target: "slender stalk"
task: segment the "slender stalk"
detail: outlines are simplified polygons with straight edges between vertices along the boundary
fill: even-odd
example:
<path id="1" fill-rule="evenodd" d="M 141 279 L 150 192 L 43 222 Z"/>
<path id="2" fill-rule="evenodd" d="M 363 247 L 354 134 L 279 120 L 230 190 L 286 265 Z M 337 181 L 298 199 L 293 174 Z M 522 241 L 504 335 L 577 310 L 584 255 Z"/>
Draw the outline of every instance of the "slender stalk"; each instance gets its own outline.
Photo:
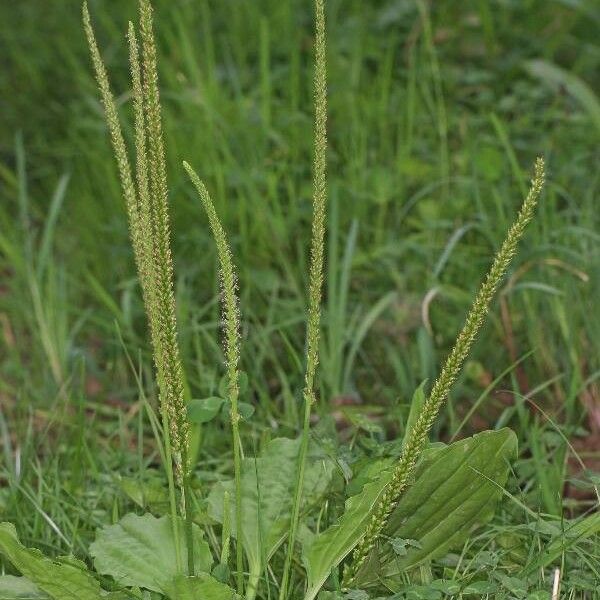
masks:
<path id="1" fill-rule="evenodd" d="M 314 130 L 313 185 L 313 211 L 311 257 L 309 280 L 309 303 L 307 333 L 307 352 L 305 377 L 303 394 L 304 402 L 304 412 L 302 432 L 298 458 L 297 476 L 294 493 L 287 549 L 279 596 L 279 600 L 285 600 L 287 596 L 292 558 L 295 546 L 301 508 L 305 467 L 309 441 L 310 419 L 312 405 L 316 402 L 314 387 L 315 376 L 319 361 L 320 323 L 321 315 L 321 299 L 323 276 L 323 264 L 327 190 L 326 189 L 327 112 L 326 37 L 324 0 L 315 0 L 315 59 L 314 92 L 315 117 Z"/>
<path id="2" fill-rule="evenodd" d="M 166 462 L 165 467 L 167 476 L 169 495 L 169 503 L 171 514 L 171 520 L 174 539 L 176 564 L 178 572 L 182 572 L 181 544 L 180 544 L 176 497 L 175 490 L 175 485 L 172 454 L 170 438 L 170 430 L 168 424 L 168 413 L 165 406 L 161 406 L 161 414 L 164 426 L 163 433 L 165 448 L 165 454 Z"/>
<path id="3" fill-rule="evenodd" d="M 373 549 L 391 514 L 414 474 L 416 464 L 428 442 L 428 434 L 453 384 L 457 377 L 488 312 L 490 303 L 516 251 L 518 243 L 532 217 L 544 183 L 545 174 L 543 158 L 538 158 L 535 164 L 535 170 L 530 189 L 516 219 L 496 256 L 467 316 L 465 323 L 419 416 L 414 425 L 408 432 L 402 454 L 389 484 L 375 507 L 365 535 L 354 551 L 352 561 L 346 570 L 342 583 L 343 587 L 348 587 L 365 562 L 369 554 Z"/>
<path id="4" fill-rule="evenodd" d="M 227 565 L 229 560 L 231 528 L 230 523 L 230 492 L 225 489 L 223 499 L 223 515 L 222 538 L 222 544 L 220 558 L 220 565 Z"/>
<path id="5" fill-rule="evenodd" d="M 221 224 L 207 189 L 196 173 L 188 163 L 184 161 L 183 165 L 191 180 L 197 190 L 209 220 L 209 224 L 215 240 L 220 264 L 220 274 L 222 289 L 223 317 L 225 328 L 225 354 L 227 370 L 228 388 L 228 399 L 230 403 L 230 416 L 233 440 L 234 460 L 235 501 L 236 553 L 236 572 L 237 590 L 239 594 L 243 593 L 243 575 L 242 534 L 243 520 L 242 505 L 241 462 L 242 450 L 239 429 L 239 423 L 240 417 L 238 409 L 239 387 L 240 329 L 240 320 L 237 296 L 237 278 L 230 248 L 225 232 Z"/>

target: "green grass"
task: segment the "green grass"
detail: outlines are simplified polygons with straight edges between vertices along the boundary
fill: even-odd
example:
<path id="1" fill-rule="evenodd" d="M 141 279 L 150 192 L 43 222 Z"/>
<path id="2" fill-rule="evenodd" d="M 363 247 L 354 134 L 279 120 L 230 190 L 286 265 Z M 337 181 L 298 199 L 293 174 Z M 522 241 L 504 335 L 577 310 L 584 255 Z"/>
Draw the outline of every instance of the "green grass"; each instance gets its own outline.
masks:
<path id="1" fill-rule="evenodd" d="M 463 551 L 434 566 L 434 578 L 450 569 L 459 578 L 512 574 L 516 564 L 533 564 L 551 534 L 536 530 L 536 514 L 575 516 L 595 508 L 589 475 L 574 474 L 567 438 L 598 472 L 598 437 L 590 436 L 589 406 L 600 403 L 600 319 L 596 316 L 600 283 L 597 148 L 599 48 L 594 38 L 600 19 L 593 2 L 443 3 L 428 16 L 413 3 L 328 1 L 330 225 L 318 413 L 325 438 L 327 416 L 345 396 L 360 399 L 368 422 L 352 413 L 342 423 L 350 458 L 402 433 L 412 392 L 422 379 L 434 377 L 457 332 L 478 284 L 518 207 L 533 159 L 541 151 L 548 164 L 548 186 L 511 275 L 437 428 L 439 439 L 450 439 L 474 404 L 478 405 L 459 433 L 507 423 L 517 431 L 521 452 L 505 500 L 491 528 L 478 532 Z M 80 27 L 79 3 L 62 1 L 48 15 L 36 1 L 0 6 L 0 33 L 5 47 L 0 86 L 8 108 L 0 126 L 1 363 L 0 417 L 3 445 L 0 516 L 16 523 L 23 541 L 54 555 L 71 551 L 84 558 L 95 529 L 132 508 L 120 478 L 138 477 L 161 462 L 139 396 L 135 372 L 150 382 L 151 364 L 118 181 Z M 311 97 L 311 5 L 300 1 L 221 2 L 157 2 L 160 71 L 171 191 L 181 346 L 191 397 L 213 396 L 222 377 L 215 250 L 200 205 L 179 164 L 186 158 L 206 180 L 239 264 L 244 343 L 241 365 L 252 385 L 248 396 L 258 409 L 246 429 L 245 447 L 258 449 L 272 436 L 295 433 L 300 427 L 310 219 Z M 90 3 L 122 113 L 131 122 L 125 30 L 136 4 L 105 0 Z M 583 580 L 600 583 L 597 536 L 556 556 L 550 566 L 566 566 L 563 597 L 586 598 Z M 197 474 L 199 486 L 233 467 L 225 421 L 203 429 Z M 547 70 L 531 68 L 534 58 L 558 65 L 569 75 L 559 86 Z M 584 500 L 563 494 L 566 484 L 588 490 Z M 431 576 L 424 571 L 412 577 L 415 585 Z"/>

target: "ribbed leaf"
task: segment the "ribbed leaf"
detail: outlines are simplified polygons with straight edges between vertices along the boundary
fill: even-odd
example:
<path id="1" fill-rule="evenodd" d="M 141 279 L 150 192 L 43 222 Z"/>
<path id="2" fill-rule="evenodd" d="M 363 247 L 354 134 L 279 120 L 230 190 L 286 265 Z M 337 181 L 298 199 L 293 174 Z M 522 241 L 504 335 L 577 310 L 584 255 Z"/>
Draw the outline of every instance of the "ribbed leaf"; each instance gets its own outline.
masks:
<path id="1" fill-rule="evenodd" d="M 54 561 L 43 556 L 39 550 L 26 548 L 19 542 L 16 531 L 13 525 L 5 522 L 0 524 L 0 552 L 28 579 L 42 591 L 55 600 L 104 600 L 108 597 L 102 594 L 99 582 L 88 572 L 73 564 Z"/>
<path id="2" fill-rule="evenodd" d="M 137 586 L 162 593 L 180 573 L 177 568 L 175 538 L 173 534 L 172 521 L 169 516 L 157 518 L 149 514 L 141 516 L 127 514 L 117 524 L 105 527 L 98 532 L 95 542 L 90 546 L 90 553 L 94 558 L 94 566 L 99 573 L 112 576 L 119 584 L 126 586 Z M 194 542 L 194 558 L 196 573 L 209 572 L 213 562 L 208 544 L 204 541 L 201 529 L 194 524 L 193 530 Z M 180 555 L 182 565 L 187 565 L 187 551 L 185 543 L 184 522 L 178 518 Z"/>
<path id="3" fill-rule="evenodd" d="M 344 514 L 337 523 L 312 539 L 311 544 L 303 549 L 303 560 L 307 574 L 308 584 L 305 600 L 311 600 L 315 597 L 333 569 L 350 553 L 365 533 L 372 510 L 392 475 L 392 468 L 388 467 L 382 471 L 375 481 L 365 484 L 361 492 L 347 500 Z"/>
<path id="4" fill-rule="evenodd" d="M 430 447 L 425 453 L 417 469 L 415 480 L 405 493 L 391 516 L 384 533 L 386 539 L 397 538 L 416 540 L 418 544 L 407 544 L 404 556 L 396 556 L 391 544 L 380 545 L 373 553 L 356 579 L 356 585 L 367 586 L 382 576 L 391 576 L 424 561 L 444 554 L 453 546 L 462 542 L 474 526 L 483 522 L 492 514 L 494 504 L 501 495 L 508 471 L 508 461 L 516 452 L 516 437 L 511 430 L 485 432 L 447 446 Z M 314 538 L 305 549 L 303 558 L 308 578 L 308 587 L 305 600 L 313 600 L 329 575 L 355 547 L 365 533 L 373 508 L 390 479 L 392 469 L 388 459 L 379 459 L 372 465 L 367 465 L 366 473 L 378 473 L 378 478 L 365 484 L 361 492 L 347 500 L 345 511 L 339 522 Z"/>
<path id="5" fill-rule="evenodd" d="M 503 429 L 498 431 L 487 431 L 454 443 L 442 449 L 422 462 L 418 469 L 415 481 L 404 494 L 391 516 L 384 531 L 385 539 L 396 538 L 416 540 L 419 544 L 407 546 L 406 553 L 400 556 L 395 553 L 392 544 L 386 541 L 380 544 L 357 578 L 356 583 L 363 586 L 376 582 L 380 578 L 394 576 L 423 562 L 444 555 L 451 549 L 463 543 L 475 526 L 480 525 L 491 518 L 496 503 L 503 494 L 502 488 L 507 480 L 510 460 L 515 457 L 517 449 L 517 438 L 511 430 Z"/>
<path id="6" fill-rule="evenodd" d="M 218 581 L 207 574 L 201 574 L 195 577 L 177 576 L 167 587 L 165 592 L 168 597 L 173 600 L 234 600 L 239 597 L 233 589 L 227 585 Z"/>
<path id="7" fill-rule="evenodd" d="M 242 467 L 243 519 L 243 547 L 249 563 L 251 578 L 256 578 L 264 565 L 283 541 L 288 533 L 294 484 L 296 473 L 299 441 L 285 438 L 276 438 L 268 444 L 260 458 L 245 458 Z M 309 450 L 309 454 L 305 470 L 303 493 L 303 509 L 314 504 L 327 492 L 334 470 L 334 462 L 313 445 Z M 209 512 L 210 516 L 219 522 L 223 522 L 223 500 L 225 489 L 234 497 L 234 481 L 217 484 L 208 496 Z M 235 535 L 235 507 L 232 501 L 230 515 L 231 531 Z"/>

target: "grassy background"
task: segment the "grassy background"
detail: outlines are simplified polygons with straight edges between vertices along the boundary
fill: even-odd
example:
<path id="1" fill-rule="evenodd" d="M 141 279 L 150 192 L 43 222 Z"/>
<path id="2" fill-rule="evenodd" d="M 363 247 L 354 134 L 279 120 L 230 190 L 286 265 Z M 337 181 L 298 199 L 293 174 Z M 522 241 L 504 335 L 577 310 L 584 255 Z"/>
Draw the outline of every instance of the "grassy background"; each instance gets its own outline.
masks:
<path id="1" fill-rule="evenodd" d="M 524 525 L 537 513 L 573 517 L 594 508 L 592 485 L 600 471 L 600 318 L 600 231 L 598 156 L 600 130 L 598 8 L 594 0 L 515 0 L 436 3 L 427 10 L 412 1 L 328 0 L 330 214 L 319 415 L 333 413 L 347 440 L 362 429 L 364 445 L 400 435 L 413 389 L 425 378 L 432 379 L 459 329 L 474 292 L 521 201 L 535 156 L 544 154 L 550 175 L 538 214 L 467 367 L 436 429 L 440 440 L 503 424 L 515 428 L 522 446 L 510 490 L 533 512 L 529 514 L 509 500 L 493 525 L 518 538 L 528 561 L 548 538 Z M 134 370 L 141 369 L 149 380 L 150 360 L 116 172 L 80 24 L 80 5 L 73 0 L 25 0 L 0 5 L 2 119 L 0 123 L 0 398 L 3 447 L 0 516 L 16 522 L 25 540 L 51 552 L 73 551 L 84 557 L 93 529 L 126 508 L 118 477 L 139 472 L 156 460 L 152 438 L 146 435 Z M 215 253 L 203 212 L 179 164 L 187 159 L 207 183 L 230 236 L 240 275 L 244 335 L 243 366 L 249 377 L 248 400 L 257 407 L 245 434 L 256 449 L 269 437 L 296 432 L 303 357 L 310 208 L 312 16 L 310 2 L 295 0 L 156 1 L 160 71 L 170 175 L 180 332 L 191 398 L 213 395 L 222 376 Z M 90 0 L 90 6 L 128 134 L 132 134 L 125 33 L 127 20 L 135 18 L 135 1 Z M 199 472 L 230 469 L 229 446 L 223 423 L 202 432 Z M 598 549 L 581 541 L 567 553 L 571 562 L 586 561 L 564 584 L 577 591 L 600 582 Z M 503 550 L 498 569 L 510 564 L 510 550 Z M 588 465 L 583 472 L 574 454 Z"/>

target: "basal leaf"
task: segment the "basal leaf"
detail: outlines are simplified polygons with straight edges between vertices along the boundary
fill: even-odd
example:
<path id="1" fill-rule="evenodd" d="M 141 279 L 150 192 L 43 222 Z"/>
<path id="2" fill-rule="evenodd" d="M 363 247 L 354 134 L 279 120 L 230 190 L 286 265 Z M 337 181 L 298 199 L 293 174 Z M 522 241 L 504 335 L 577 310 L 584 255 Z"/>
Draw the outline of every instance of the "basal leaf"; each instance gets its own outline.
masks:
<path id="1" fill-rule="evenodd" d="M 207 574 L 201 574 L 195 577 L 188 577 L 181 575 L 174 578 L 166 588 L 165 593 L 171 600 L 234 600 L 239 597 L 233 589 L 227 585 L 218 581 L 214 578 Z"/>
<path id="2" fill-rule="evenodd" d="M 350 483 L 347 489 L 359 490 L 346 500 L 344 513 L 337 523 L 321 533 L 310 538 L 303 548 L 303 562 L 307 572 L 308 584 L 305 600 L 310 600 L 315 597 L 333 569 L 353 550 L 365 533 L 373 509 L 385 487 L 389 483 L 393 470 L 393 459 L 388 457 L 373 460 L 365 464 Z M 431 445 L 424 453 L 423 460 L 435 455 L 444 445 Z"/>
<path id="3" fill-rule="evenodd" d="M 505 483 L 508 471 L 508 460 L 516 453 L 516 437 L 509 429 L 496 432 L 486 432 L 448 446 L 432 447 L 425 452 L 417 470 L 415 481 L 407 490 L 393 513 L 384 532 L 387 539 L 416 540 L 406 546 L 406 554 L 399 556 L 389 543 L 379 547 L 358 576 L 355 584 L 365 586 L 376 581 L 383 573 L 392 575 L 429 558 L 443 554 L 452 546 L 462 541 L 474 525 L 485 521 L 490 516 L 494 503 L 502 493 L 501 486 Z M 348 499 L 344 514 L 337 524 L 315 537 L 304 553 L 304 562 L 308 578 L 308 587 L 305 600 L 314 598 L 332 570 L 349 554 L 364 535 L 373 508 L 390 479 L 392 470 L 388 459 L 380 459 L 368 467 L 369 474 L 380 470 L 377 479 L 365 484 L 360 493 Z"/>
<path id="4" fill-rule="evenodd" d="M 384 531 L 386 539 L 395 538 L 417 540 L 419 544 L 407 546 L 405 555 L 399 556 L 388 542 L 382 542 L 375 551 L 377 556 L 369 562 L 357 579 L 357 584 L 366 585 L 376 582 L 380 578 L 394 576 L 423 562 L 441 556 L 464 541 L 476 525 L 480 525 L 491 518 L 495 504 L 502 495 L 502 487 L 507 479 L 510 459 L 515 457 L 517 449 L 517 438 L 509 428 L 496 431 L 487 431 L 454 443 L 440 450 L 423 461 L 418 469 L 414 483 L 408 488 L 393 512 Z"/>
<path id="5" fill-rule="evenodd" d="M 314 537 L 309 545 L 303 548 L 303 561 L 307 573 L 308 585 L 305 600 L 313 600 L 333 569 L 349 554 L 364 535 L 373 508 L 390 479 L 393 471 L 392 467 L 387 467 L 381 472 L 376 480 L 365 484 L 361 492 L 347 500 L 344 513 L 337 523 Z"/>
<path id="6" fill-rule="evenodd" d="M 128 514 L 115 524 L 101 529 L 89 550 L 94 559 L 94 566 L 99 573 L 112 576 L 118 584 L 125 586 L 136 586 L 159 592 L 164 592 L 176 576 L 182 574 L 177 570 L 175 537 L 173 534 L 172 521 L 169 516 L 157 518 L 149 514 L 141 516 Z M 213 562 L 208 544 L 204 541 L 201 529 L 195 524 L 193 528 L 194 542 L 194 560 L 197 574 L 210 571 Z M 179 550 L 183 569 L 187 563 L 187 549 L 185 543 L 184 524 L 182 520 L 178 519 Z"/>
<path id="7" fill-rule="evenodd" d="M 39 550 L 26 548 L 19 541 L 14 526 L 10 523 L 0 523 L 0 552 L 32 583 L 54 600 L 104 600 L 108 597 L 102 594 L 99 582 L 94 578 L 92 574 L 72 564 L 54 561 L 43 556 Z"/>
<path id="8" fill-rule="evenodd" d="M 299 441 L 285 438 L 276 438 L 269 443 L 259 458 L 247 458 L 243 460 L 242 468 L 243 518 L 243 535 L 242 544 L 249 563 L 250 577 L 249 587 L 255 586 L 263 567 L 286 537 L 289 527 L 292 499 L 295 481 Z M 334 470 L 334 462 L 315 446 L 311 446 L 305 470 L 303 510 L 316 503 L 327 492 Z M 223 497 L 226 489 L 234 499 L 234 486 L 233 481 L 217 483 L 208 496 L 209 515 L 218 522 L 223 522 Z M 235 516 L 235 504 L 232 500 L 230 504 L 230 519 L 232 535 L 236 533 Z"/>
<path id="9" fill-rule="evenodd" d="M 0 576 L 0 598 L 3 600 L 47 600 L 51 597 L 42 591 L 31 581 L 24 577 L 16 577 L 9 575 Z"/>

